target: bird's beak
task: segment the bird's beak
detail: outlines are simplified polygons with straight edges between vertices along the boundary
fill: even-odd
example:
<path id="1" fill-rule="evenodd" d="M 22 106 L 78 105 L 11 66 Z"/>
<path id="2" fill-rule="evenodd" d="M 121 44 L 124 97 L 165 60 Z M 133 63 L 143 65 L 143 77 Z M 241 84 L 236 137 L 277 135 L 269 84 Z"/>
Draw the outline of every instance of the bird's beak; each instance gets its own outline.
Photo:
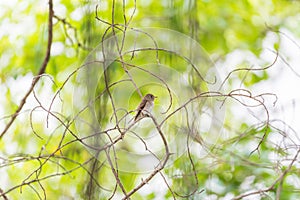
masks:
<path id="1" fill-rule="evenodd" d="M 154 96 L 154 98 L 159 98 L 156 96 Z"/>

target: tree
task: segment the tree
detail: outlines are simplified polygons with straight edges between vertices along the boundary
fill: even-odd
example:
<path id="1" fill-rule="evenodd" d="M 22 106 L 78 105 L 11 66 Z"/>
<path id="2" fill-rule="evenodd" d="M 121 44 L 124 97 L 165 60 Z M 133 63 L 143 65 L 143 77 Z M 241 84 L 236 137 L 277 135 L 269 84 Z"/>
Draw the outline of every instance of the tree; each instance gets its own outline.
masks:
<path id="1" fill-rule="evenodd" d="M 68 1 L 54 2 L 50 0 L 36 3 L 20 2 L 16 6 L 8 2 L 3 4 L 3 13 L 1 17 L 1 88 L 2 94 L 0 111 L 1 115 L 0 156 L 0 194 L 3 199 L 238 199 L 248 198 L 293 199 L 299 197 L 298 159 L 299 147 L 298 126 L 278 115 L 281 106 L 292 105 L 290 110 L 297 111 L 297 102 L 291 97 L 292 104 L 284 104 L 281 93 L 276 92 L 276 78 L 285 74 L 297 81 L 299 77 L 294 63 L 298 58 L 292 53 L 300 51 L 297 39 L 299 33 L 295 26 L 299 10 L 298 1 L 241 1 L 231 4 L 225 1 L 128 1 L 74 2 Z M 132 121 L 138 104 L 146 93 L 154 93 L 157 97 L 152 113 L 137 122 Z M 290 111 L 286 106 L 283 111 Z"/>

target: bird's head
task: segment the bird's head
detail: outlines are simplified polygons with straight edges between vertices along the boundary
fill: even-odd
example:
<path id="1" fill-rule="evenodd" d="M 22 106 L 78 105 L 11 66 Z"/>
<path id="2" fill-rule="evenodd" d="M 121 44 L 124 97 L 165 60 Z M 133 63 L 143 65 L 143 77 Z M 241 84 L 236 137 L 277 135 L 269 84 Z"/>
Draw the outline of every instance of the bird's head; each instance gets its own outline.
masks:
<path id="1" fill-rule="evenodd" d="M 146 94 L 144 98 L 149 101 L 154 101 L 155 98 L 158 98 L 152 94 L 148 93 L 150 94 Z"/>

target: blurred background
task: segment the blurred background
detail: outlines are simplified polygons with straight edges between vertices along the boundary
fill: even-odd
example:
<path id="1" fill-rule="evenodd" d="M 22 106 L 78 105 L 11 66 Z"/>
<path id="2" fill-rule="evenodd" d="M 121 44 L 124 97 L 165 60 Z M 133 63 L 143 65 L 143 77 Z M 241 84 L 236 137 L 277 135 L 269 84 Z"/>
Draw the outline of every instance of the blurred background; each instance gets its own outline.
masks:
<path id="1" fill-rule="evenodd" d="M 299 158 L 299 105 L 300 95 L 297 89 L 300 84 L 300 27 L 300 2 L 296 0 L 241 0 L 233 3 L 221 0 L 171 0 L 85 1 L 53 0 L 53 34 L 49 61 L 44 72 L 39 74 L 46 55 L 49 34 L 48 29 L 49 1 L 26 0 L 0 1 L 0 147 L 0 195 L 6 199 L 121 199 L 134 190 L 131 199 L 300 199 Z M 142 96 L 150 92 L 160 97 L 155 101 L 153 115 L 160 124 L 170 115 L 161 129 L 170 145 L 171 155 L 168 163 L 145 184 L 135 190 L 153 171 L 166 156 L 166 147 L 151 119 L 144 119 L 127 134 L 123 140 L 117 140 L 120 134 L 116 125 L 125 130 Z M 122 52 L 125 56 L 120 59 L 119 52 L 112 53 L 115 60 L 103 65 L 103 53 L 117 47 L 109 38 L 118 35 L 118 41 L 122 46 L 122 39 L 129 29 Z M 41 77 L 30 92 L 24 105 L 11 125 L 7 126 L 20 106 L 37 75 Z M 145 48 L 154 48 L 150 35 L 162 47 L 161 51 L 149 51 Z M 116 144 L 108 151 L 96 149 L 116 140 Z M 183 106 L 190 99 L 200 94 L 205 96 Z M 108 84 L 116 84 L 109 93 L 106 89 Z M 215 91 L 213 98 L 204 95 Z M 195 64 L 203 78 L 197 72 L 191 63 Z M 132 78 L 137 85 L 125 81 Z M 144 48 L 140 51 L 132 52 L 136 48 Z M 174 30 L 175 34 L 163 29 Z M 87 105 L 88 111 L 81 112 Z M 180 111 L 172 115 L 180 107 Z"/>

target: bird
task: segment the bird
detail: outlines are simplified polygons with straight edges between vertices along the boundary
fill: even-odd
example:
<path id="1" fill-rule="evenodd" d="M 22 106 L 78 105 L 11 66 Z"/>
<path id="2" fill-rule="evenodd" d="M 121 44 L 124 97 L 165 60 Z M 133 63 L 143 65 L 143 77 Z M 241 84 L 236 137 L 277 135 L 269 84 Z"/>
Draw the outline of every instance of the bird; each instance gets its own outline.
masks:
<path id="1" fill-rule="evenodd" d="M 141 102 L 137 108 L 137 113 L 134 118 L 134 122 L 136 122 L 144 117 L 149 117 L 154 105 L 154 99 L 157 98 L 157 97 L 152 94 L 148 93 L 143 98 Z"/>

